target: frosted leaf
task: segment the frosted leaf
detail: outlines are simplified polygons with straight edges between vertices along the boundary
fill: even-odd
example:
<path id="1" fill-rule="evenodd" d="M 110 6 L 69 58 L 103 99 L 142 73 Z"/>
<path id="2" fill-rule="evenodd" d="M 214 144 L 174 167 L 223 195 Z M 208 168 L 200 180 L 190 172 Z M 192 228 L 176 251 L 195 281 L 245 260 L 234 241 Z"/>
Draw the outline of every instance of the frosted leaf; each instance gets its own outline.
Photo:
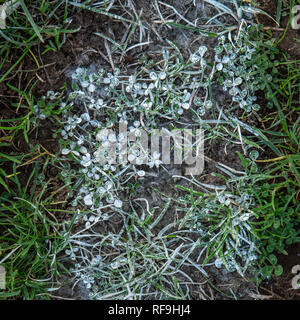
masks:
<path id="1" fill-rule="evenodd" d="M 223 263 L 222 259 L 219 259 L 219 258 L 215 260 L 215 264 L 216 268 L 220 269 L 222 267 Z"/>
<path id="2" fill-rule="evenodd" d="M 239 94 L 240 90 L 238 88 L 234 87 L 230 89 L 229 92 L 230 95 L 234 96 L 238 94 Z"/>
<path id="3" fill-rule="evenodd" d="M 245 100 L 241 100 L 243 101 L 240 101 L 240 107 L 244 109 L 247 105 L 247 102 Z"/>
<path id="4" fill-rule="evenodd" d="M 252 109 L 255 111 L 259 111 L 260 109 L 260 105 L 256 104 L 254 104 L 253 106 L 252 104 Z"/>
<path id="5" fill-rule="evenodd" d="M 222 59 L 218 56 L 218 54 L 215 55 L 215 60 L 217 63 L 221 63 L 222 62 Z M 218 52 L 217 52 L 218 53 Z"/>
<path id="6" fill-rule="evenodd" d="M 99 122 L 96 120 L 91 120 L 90 123 L 92 126 L 96 128 L 100 126 Z"/>
<path id="7" fill-rule="evenodd" d="M 243 81 L 241 77 L 237 77 L 239 78 L 234 79 L 233 84 L 235 86 L 240 86 L 238 85 L 242 84 Z"/>
<path id="8" fill-rule="evenodd" d="M 256 150 L 252 150 L 249 154 L 249 158 L 253 160 L 254 160 L 258 159 L 259 155 L 259 152 Z"/>
<path id="9" fill-rule="evenodd" d="M 85 113 L 81 115 L 81 117 L 82 121 L 89 122 L 90 121 L 90 117 L 88 113 Z"/>
<path id="10" fill-rule="evenodd" d="M 81 85 L 83 88 L 87 88 L 89 86 L 89 82 L 87 81 L 83 81 L 82 80 Z"/>
<path id="11" fill-rule="evenodd" d="M 110 133 L 108 136 L 108 141 L 113 143 L 116 142 L 116 137 L 115 133 Z"/>
<path id="12" fill-rule="evenodd" d="M 226 36 L 222 35 L 218 38 L 219 43 L 224 44 L 225 42 L 225 37 Z"/>
<path id="13" fill-rule="evenodd" d="M 134 121 L 133 125 L 135 126 L 133 127 L 137 127 L 136 128 L 140 126 L 140 121 L 136 120 L 137 121 Z"/>
<path id="14" fill-rule="evenodd" d="M 248 261 L 252 261 L 257 260 L 257 256 L 255 255 L 251 255 L 250 257 L 249 255 Z"/>
<path id="15" fill-rule="evenodd" d="M 230 56 L 231 61 L 232 60 L 235 60 L 237 56 L 236 53 L 232 53 Z"/>
<path id="16" fill-rule="evenodd" d="M 129 154 L 128 157 L 128 161 L 131 162 L 135 160 L 135 158 L 136 158 L 134 154 Z"/>
<path id="17" fill-rule="evenodd" d="M 150 83 L 148 87 L 148 90 L 149 92 L 156 87 L 154 83 Z"/>
<path id="18" fill-rule="evenodd" d="M 101 195 L 105 194 L 106 190 L 104 187 L 100 187 L 99 190 L 99 194 Z"/>
<path id="19" fill-rule="evenodd" d="M 120 265 L 121 264 L 117 261 L 112 263 L 111 264 L 111 268 L 114 269 L 118 269 Z"/>
<path id="20" fill-rule="evenodd" d="M 228 64 L 230 61 L 229 55 L 228 57 L 227 55 L 223 57 L 222 62 L 224 64 Z"/>
<path id="21" fill-rule="evenodd" d="M 227 207 L 231 204 L 231 200 L 229 199 L 228 198 L 225 202 L 225 206 L 227 206 Z"/>
<path id="22" fill-rule="evenodd" d="M 251 217 L 251 213 L 245 213 L 247 214 L 243 214 L 240 218 L 241 221 L 246 221 Z"/>
<path id="23" fill-rule="evenodd" d="M 90 284 L 92 283 L 87 283 L 86 288 L 89 289 L 90 289 L 92 285 Z"/>
<path id="24" fill-rule="evenodd" d="M 190 108 L 190 104 L 188 103 L 183 103 L 182 106 L 183 109 L 188 110 Z"/>
<path id="25" fill-rule="evenodd" d="M 167 73 L 163 71 L 159 73 L 159 78 L 162 80 L 166 79 L 167 74 L 165 74 Z"/>
<path id="26" fill-rule="evenodd" d="M 182 115 L 184 111 L 182 108 L 179 108 L 177 112 L 179 115 Z"/>
<path id="27" fill-rule="evenodd" d="M 107 138 L 108 134 L 108 130 L 106 129 L 102 129 L 98 131 L 96 138 L 99 141 L 105 141 Z"/>
<path id="28" fill-rule="evenodd" d="M 66 155 L 70 153 L 70 150 L 66 148 L 64 148 L 63 150 L 62 148 L 62 152 L 61 150 L 62 155 Z"/>
<path id="29" fill-rule="evenodd" d="M 247 94 L 247 89 L 243 89 L 241 92 L 241 96 L 243 99 L 247 96 L 248 92 Z"/>
<path id="30" fill-rule="evenodd" d="M 96 86 L 94 84 L 90 84 L 88 88 L 88 91 L 92 93 L 96 90 Z"/>
<path id="31" fill-rule="evenodd" d="M 80 76 L 84 74 L 85 72 L 85 68 L 79 67 L 78 67 L 75 72 L 76 72 L 76 74 Z"/>
<path id="32" fill-rule="evenodd" d="M 92 196 L 89 194 L 85 196 L 83 200 L 84 200 L 85 205 L 90 206 L 94 205 L 93 204 Z"/>
<path id="33" fill-rule="evenodd" d="M 220 71 L 223 69 L 223 64 L 222 63 L 218 63 L 216 66 L 216 68 L 219 72 Z"/>
<path id="34" fill-rule="evenodd" d="M 227 87 L 232 87 L 233 83 L 232 80 L 227 79 L 227 80 L 224 81 L 224 86 Z"/>
<path id="35" fill-rule="evenodd" d="M 149 110 L 152 108 L 153 104 L 152 102 L 148 102 L 150 103 L 146 103 L 146 109 Z"/>
<path id="36" fill-rule="evenodd" d="M 33 110 L 35 115 L 36 114 L 38 113 L 40 109 L 38 105 L 34 105 Z"/>
<path id="37" fill-rule="evenodd" d="M 222 204 L 226 202 L 225 201 L 226 199 L 224 195 L 220 195 L 217 197 L 218 201 Z"/>
<path id="38" fill-rule="evenodd" d="M 135 75 L 131 75 L 131 77 L 130 75 L 128 80 L 130 84 L 134 84 L 136 81 L 136 76 Z"/>
<path id="39" fill-rule="evenodd" d="M 196 89 L 200 87 L 202 83 L 197 81 L 193 81 L 190 85 L 190 89 Z"/>
<path id="40" fill-rule="evenodd" d="M 202 106 L 202 104 L 203 104 L 201 99 L 200 98 L 196 98 L 194 101 L 194 104 L 197 106 Z"/>
<path id="41" fill-rule="evenodd" d="M 110 166 L 110 171 L 115 172 L 117 168 L 114 166 Z"/>
<path id="42" fill-rule="evenodd" d="M 117 199 L 114 201 L 114 206 L 117 208 L 122 208 L 123 204 L 123 202 L 121 200 Z"/>
<path id="43" fill-rule="evenodd" d="M 212 108 L 213 104 L 211 100 L 209 100 L 205 102 L 204 107 L 208 109 Z"/>
<path id="44" fill-rule="evenodd" d="M 87 167 L 91 165 L 91 163 L 90 154 L 86 154 L 86 156 L 83 156 L 81 163 L 80 161 L 81 165 L 83 165 L 85 167 Z"/>
<path id="45" fill-rule="evenodd" d="M 201 46 L 198 51 L 201 57 L 203 57 L 207 50 L 207 47 L 205 46 Z"/>
<path id="46" fill-rule="evenodd" d="M 137 175 L 141 177 L 144 177 L 145 175 L 145 171 L 141 170 L 137 172 Z"/>
<path id="47" fill-rule="evenodd" d="M 232 45 L 230 43 L 226 43 L 225 45 L 224 43 L 224 47 L 227 52 L 233 51 L 232 50 Z"/>
<path id="48" fill-rule="evenodd" d="M 89 80 L 91 84 L 93 81 L 97 79 L 97 75 L 93 73 L 89 75 Z"/>
<path id="49" fill-rule="evenodd" d="M 142 86 L 140 83 L 136 83 L 135 85 L 134 83 L 134 89 L 137 91 L 141 90 Z"/>
<path id="50" fill-rule="evenodd" d="M 140 157 L 136 159 L 136 164 L 138 165 L 142 165 L 143 163 L 143 159 Z"/>
<path id="51" fill-rule="evenodd" d="M 100 260 L 98 257 L 94 257 L 91 262 L 91 265 L 94 266 L 98 265 L 101 261 L 101 257 Z"/>
<path id="52" fill-rule="evenodd" d="M 205 115 L 206 110 L 205 109 L 204 107 L 200 107 L 198 110 L 198 114 L 201 116 Z"/>
<path id="53" fill-rule="evenodd" d="M 248 105 L 248 104 L 244 106 L 243 105 L 243 109 L 247 112 L 251 112 L 252 108 L 251 110 L 251 105 Z"/>
<path id="54" fill-rule="evenodd" d="M 233 218 L 232 225 L 233 227 L 239 225 L 241 221 L 239 218 L 235 218 L 234 220 Z"/>
<path id="55" fill-rule="evenodd" d="M 234 77 L 234 75 L 235 75 L 233 71 L 229 71 L 228 74 L 230 77 Z M 233 81 L 233 83 L 234 83 L 234 82 Z"/>
<path id="56" fill-rule="evenodd" d="M 102 147 L 107 148 L 111 147 L 110 146 L 110 142 L 107 140 L 102 143 Z"/>
<path id="57" fill-rule="evenodd" d="M 250 196 L 246 193 L 242 195 L 243 202 L 245 202 L 249 201 L 250 197 Z"/>
<path id="58" fill-rule="evenodd" d="M 201 57 L 200 56 L 196 54 L 192 54 L 190 57 L 190 60 L 192 63 L 196 63 L 201 60 Z"/>
<path id="59" fill-rule="evenodd" d="M 110 85 L 111 87 L 115 87 L 119 85 L 120 81 L 119 83 L 119 79 L 118 79 L 115 77 L 111 79 L 111 84 Z"/>
<path id="60" fill-rule="evenodd" d="M 191 97 L 191 93 L 187 92 L 186 91 L 184 98 L 184 102 L 185 102 L 189 101 Z"/>
<path id="61" fill-rule="evenodd" d="M 134 132 L 134 133 L 136 137 L 140 137 L 142 134 L 142 133 L 140 129 L 136 129 Z"/>
<path id="62" fill-rule="evenodd" d="M 106 189 L 109 190 L 113 188 L 113 186 L 112 182 L 108 181 L 105 185 Z"/>
<path id="63" fill-rule="evenodd" d="M 154 81 L 158 79 L 158 77 L 156 73 L 155 72 L 151 72 L 149 75 L 150 79 Z"/>
<path id="64" fill-rule="evenodd" d="M 76 124 L 80 124 L 82 121 L 83 120 L 79 117 L 78 117 L 74 119 Z"/>

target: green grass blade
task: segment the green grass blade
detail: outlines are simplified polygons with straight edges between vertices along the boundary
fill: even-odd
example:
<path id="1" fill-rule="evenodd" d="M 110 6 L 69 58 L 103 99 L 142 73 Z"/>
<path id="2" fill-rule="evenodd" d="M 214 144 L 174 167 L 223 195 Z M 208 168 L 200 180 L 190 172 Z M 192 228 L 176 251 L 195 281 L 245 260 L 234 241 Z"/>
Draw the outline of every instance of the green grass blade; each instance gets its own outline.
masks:
<path id="1" fill-rule="evenodd" d="M 21 6 L 27 18 L 34 30 L 36 34 L 43 43 L 44 41 L 44 40 L 40 32 L 39 28 L 34 21 L 32 17 L 23 0 L 19 0 Z"/>

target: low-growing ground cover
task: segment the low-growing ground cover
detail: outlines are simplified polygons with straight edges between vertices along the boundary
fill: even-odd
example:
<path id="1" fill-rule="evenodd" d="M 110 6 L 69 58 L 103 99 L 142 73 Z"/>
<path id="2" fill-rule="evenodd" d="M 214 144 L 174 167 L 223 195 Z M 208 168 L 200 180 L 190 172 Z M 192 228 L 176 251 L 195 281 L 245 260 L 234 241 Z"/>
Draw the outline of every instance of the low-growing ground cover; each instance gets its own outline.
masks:
<path id="1" fill-rule="evenodd" d="M 1 240 L 0 263 L 6 270 L 6 290 L 0 292 L 1 298 L 47 299 L 264 299 L 297 299 L 300 291 L 292 287 L 292 267 L 299 263 L 299 97 L 299 61 L 280 48 L 288 29 L 283 30 L 279 39 L 270 31 L 279 32 L 284 15 L 293 18 L 292 9 L 297 3 L 277 1 L 276 12 L 265 10 L 266 3 L 206 0 L 202 1 L 101 1 L 44 1 L 39 5 L 33 1 L 24 2 L 5 19 L 9 28 L 2 29 L 0 95 L 2 105 L 0 182 L 2 187 L 0 219 Z M 204 139 L 203 171 L 192 174 L 189 164 L 163 162 L 164 148 L 152 152 L 140 142 L 145 132 L 150 143 L 152 130 L 188 130 L 202 128 Z M 118 131 L 120 124 L 125 125 L 131 138 L 120 149 L 124 136 Z M 117 162 L 109 151 L 117 145 Z M 186 135 L 178 148 L 189 140 Z M 176 142 L 168 146 L 176 150 Z"/>

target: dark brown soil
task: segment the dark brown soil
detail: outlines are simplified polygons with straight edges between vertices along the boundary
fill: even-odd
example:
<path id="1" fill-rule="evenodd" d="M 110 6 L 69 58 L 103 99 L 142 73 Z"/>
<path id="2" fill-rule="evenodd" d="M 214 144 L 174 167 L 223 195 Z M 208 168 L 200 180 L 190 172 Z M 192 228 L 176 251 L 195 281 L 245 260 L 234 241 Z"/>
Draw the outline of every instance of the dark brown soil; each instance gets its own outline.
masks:
<path id="1" fill-rule="evenodd" d="M 18 67 L 11 72 L 9 76 L 4 82 L 0 82 L 0 119 L 5 119 L 18 118 L 28 113 L 29 106 L 23 101 L 24 106 L 20 108 L 15 107 L 20 104 L 20 99 L 17 93 L 6 85 L 9 84 L 17 88 L 26 92 L 30 89 L 32 84 L 37 81 L 36 85 L 32 88 L 32 96 L 37 98 L 46 94 L 48 90 L 59 91 L 67 83 L 68 79 L 65 74 L 67 69 L 73 65 L 86 66 L 95 61 L 107 64 L 99 54 L 100 47 L 103 46 L 103 42 L 99 37 L 95 37 L 92 32 L 103 31 L 99 28 L 105 29 L 104 19 L 109 22 L 107 18 L 87 12 L 80 12 L 73 17 L 73 21 L 70 27 L 75 29 L 81 26 L 81 30 L 75 34 L 68 34 L 66 42 L 59 52 L 49 51 L 45 55 L 40 54 L 45 50 L 45 45 L 35 46 L 32 50 L 33 54 L 36 58 L 41 68 L 37 69 L 37 65 L 32 56 L 28 54 Z M 28 134 L 31 145 L 40 145 L 46 148 L 50 153 L 54 154 L 59 151 L 59 147 L 58 143 L 52 136 L 55 129 L 55 121 L 50 120 L 40 121 L 39 126 L 30 130 Z M 12 146 L 11 148 L 1 148 L 1 152 L 21 154 L 27 155 L 30 151 L 22 131 L 10 139 Z M 19 56 L 18 50 L 13 50 L 9 58 L 5 63 L 1 70 L 0 77 L 6 73 L 12 66 Z M 27 165 L 19 168 L 20 174 L 20 182 L 25 185 L 32 170 L 32 165 Z M 11 172 L 11 164 L 9 163 L 2 168 L 7 172 Z M 2 137 L 13 134 L 8 132 L 0 131 L 0 136 Z M 2 185 L 0 185 L 0 191 L 4 191 Z"/>
<path id="2" fill-rule="evenodd" d="M 263 284 L 260 290 L 262 294 L 269 295 L 272 299 L 281 300 L 300 300 L 300 289 L 297 290 L 293 288 L 292 281 L 296 274 L 292 272 L 293 267 L 299 265 L 298 270 L 300 270 L 300 243 L 291 246 L 287 251 L 289 255 L 283 255 L 283 254 L 278 257 L 278 263 L 282 265 L 284 269 L 282 276 L 278 277 L 274 277 L 270 283 Z M 298 277 L 300 272 L 298 271 Z"/>
<path id="3" fill-rule="evenodd" d="M 20 117 L 23 113 L 21 108 L 17 113 L 13 104 L 19 104 L 19 98 L 15 91 L 6 86 L 7 82 L 23 91 L 27 88 L 28 84 L 39 80 L 33 90 L 33 95 L 37 97 L 44 95 L 49 90 L 60 90 L 68 80 L 66 76 L 66 71 L 77 66 L 88 66 L 93 63 L 96 67 L 104 66 L 111 67 L 110 61 L 104 58 L 107 54 L 103 39 L 94 35 L 94 32 L 101 32 L 111 37 L 111 34 L 116 35 L 115 41 L 119 41 L 125 32 L 123 24 L 102 16 L 84 11 L 82 11 L 73 17 L 71 28 L 74 29 L 80 26 L 81 30 L 74 34 L 67 34 L 67 40 L 62 49 L 57 52 L 50 51 L 43 55 L 41 54 L 45 48 L 43 45 L 33 48 L 33 53 L 41 67 L 39 70 L 34 60 L 29 54 L 11 74 L 5 83 L 0 83 L 0 118 L 4 119 Z M 282 277 L 274 279 L 269 283 L 263 285 L 266 289 L 261 288 L 261 294 L 271 294 L 272 299 L 299 299 L 299 290 L 291 290 L 291 282 L 293 275 L 290 270 L 296 263 L 300 263 L 300 245 L 289 248 L 289 256 L 280 256 L 279 261 L 284 267 L 284 273 Z M 209 184 L 223 184 L 222 180 L 210 174 L 216 171 L 215 162 L 219 161 L 237 170 L 241 170 L 236 151 L 242 151 L 237 147 L 228 146 L 224 153 L 225 143 L 215 140 L 209 145 L 208 156 L 211 160 L 206 161 L 204 174 L 206 178 L 200 181 Z M 168 38 L 179 44 L 186 40 L 188 45 L 194 42 L 193 35 L 190 39 L 186 38 L 186 33 L 181 30 L 169 30 L 158 27 L 151 31 L 151 40 L 154 40 L 151 46 L 142 48 L 137 51 L 133 51 L 122 60 L 116 59 L 115 66 L 131 63 L 136 60 L 135 55 L 152 50 L 155 52 L 163 39 Z M 38 129 L 32 130 L 29 135 L 30 141 L 33 145 L 39 144 L 46 147 L 48 151 L 54 154 L 59 151 L 59 144 L 52 136 L 55 124 L 50 121 L 42 121 Z M 233 288 L 239 298 L 251 298 L 249 286 L 236 274 L 222 273 L 212 268 L 214 275 L 214 284 L 220 287 L 220 291 L 224 288 Z M 293 57 L 300 58 L 300 45 L 292 39 L 299 36 L 299 31 L 290 30 L 280 44 L 281 48 L 286 49 Z M 26 154 L 30 151 L 21 133 L 13 139 L 13 152 Z M 146 25 L 151 23 L 151 15 L 147 1 L 141 1 L 140 5 L 144 10 L 144 17 Z M 273 14 L 276 10 L 275 0 L 263 0 L 262 8 Z M 81 299 L 84 294 L 80 287 L 72 297 L 68 289 L 59 292 L 64 298 L 69 297 Z M 19 56 L 19 52 L 17 50 L 10 59 L 3 67 L 1 71 L 3 75 L 9 69 Z M 208 298 L 199 286 L 195 285 L 192 290 L 193 299 Z M 57 172 L 54 168 L 50 168 L 47 177 L 53 179 L 52 188 L 56 189 L 60 187 L 59 181 L 55 179 Z M 203 283 L 203 277 L 198 271 L 190 271 L 191 276 L 196 283 Z M 33 168 L 29 165 L 21 168 L 23 175 L 24 185 Z M 258 15 L 259 21 L 269 27 L 275 26 L 272 21 L 264 16 Z M 166 193 L 175 191 L 170 189 L 170 180 L 165 180 L 162 192 Z M 166 225 L 171 222 L 173 212 L 168 212 L 162 224 Z M 222 295 L 211 292 L 211 298 L 222 298 Z M 65 199 L 65 189 L 59 196 L 57 201 Z M 104 226 L 113 232 L 117 232 L 118 227 Z M 282 32 L 275 31 L 274 35 L 280 39 Z M 253 115 L 250 121 L 258 124 L 257 120 Z M 161 205 L 163 201 L 159 201 L 154 205 Z M 284 18 L 280 24 L 285 27 Z M 112 29 L 112 33 L 108 35 L 108 29 Z M 149 193 L 149 198 L 154 195 Z"/>
<path id="4" fill-rule="evenodd" d="M 278 46 L 281 50 L 283 50 L 290 54 L 292 58 L 299 59 L 300 57 L 300 47 L 299 43 L 300 37 L 300 30 L 293 30 L 290 24 L 287 31 L 285 31 L 289 21 L 289 12 L 285 10 L 288 14 L 287 16 L 281 18 L 280 24 L 279 26 L 271 19 L 265 15 L 259 14 L 258 17 L 258 22 L 264 25 L 265 30 L 270 30 L 273 32 L 273 36 L 277 41 L 281 40 Z M 259 0 L 260 8 L 266 12 L 272 17 L 276 20 L 277 5 L 277 1 L 271 0 Z M 283 7 L 281 12 L 284 12 L 284 7 Z M 283 2 L 288 2 L 287 0 Z"/>
<path id="5" fill-rule="evenodd" d="M 273 277 L 271 281 L 263 283 L 260 288 L 261 293 L 272 299 L 289 300 L 300 300 L 300 290 L 296 290 L 292 288 L 292 280 L 295 275 L 292 271 L 293 266 L 300 264 L 300 244 L 296 244 L 286 249 L 289 255 L 280 255 L 278 258 L 278 263 L 282 265 L 284 269 L 283 275 L 279 277 Z M 282 39 L 278 45 L 280 49 L 290 54 L 291 58 L 300 59 L 300 47 L 299 43 L 296 39 L 300 40 L 300 30 L 293 30 L 290 25 L 285 34 L 285 30 L 289 20 L 289 16 L 281 17 L 280 26 L 276 25 L 274 21 L 265 15 L 258 15 L 258 22 L 264 25 L 265 29 L 273 31 L 273 37 L 278 40 Z M 271 0 L 259 0 L 260 8 L 266 12 L 275 19 L 276 17 L 277 5 L 277 1 Z"/>

